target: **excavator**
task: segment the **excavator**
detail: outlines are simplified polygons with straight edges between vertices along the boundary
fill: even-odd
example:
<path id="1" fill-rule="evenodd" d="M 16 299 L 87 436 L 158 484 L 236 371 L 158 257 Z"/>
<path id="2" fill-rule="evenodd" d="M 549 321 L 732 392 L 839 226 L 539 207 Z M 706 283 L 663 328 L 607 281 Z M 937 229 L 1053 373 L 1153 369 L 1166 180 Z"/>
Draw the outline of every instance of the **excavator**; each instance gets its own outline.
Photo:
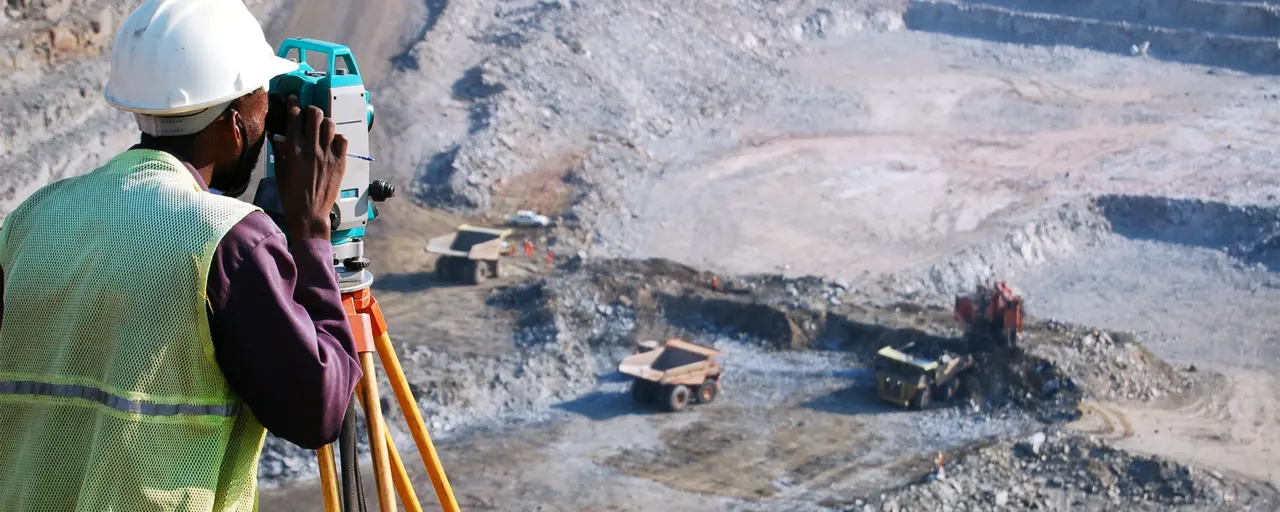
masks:
<path id="1" fill-rule="evenodd" d="M 971 349 L 981 350 L 990 349 L 1014 349 L 1017 345 L 1019 335 L 1022 331 L 1023 302 L 1021 297 L 1015 294 L 1004 281 L 998 281 L 991 285 L 979 285 L 975 293 L 965 296 L 957 296 L 955 303 L 955 317 L 960 323 L 964 331 L 965 337 Z"/>

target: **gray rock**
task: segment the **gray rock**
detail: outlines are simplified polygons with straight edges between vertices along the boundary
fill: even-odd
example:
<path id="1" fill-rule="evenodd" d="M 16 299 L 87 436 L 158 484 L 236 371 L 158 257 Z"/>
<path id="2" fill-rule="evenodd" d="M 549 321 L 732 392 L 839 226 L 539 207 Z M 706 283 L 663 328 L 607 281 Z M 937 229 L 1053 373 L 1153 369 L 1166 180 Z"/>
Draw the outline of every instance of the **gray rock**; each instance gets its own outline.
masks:
<path id="1" fill-rule="evenodd" d="M 1048 437 L 1042 432 L 1037 432 L 1028 438 L 1027 442 L 1034 453 L 1038 455 L 1041 453 L 1041 447 Z"/>

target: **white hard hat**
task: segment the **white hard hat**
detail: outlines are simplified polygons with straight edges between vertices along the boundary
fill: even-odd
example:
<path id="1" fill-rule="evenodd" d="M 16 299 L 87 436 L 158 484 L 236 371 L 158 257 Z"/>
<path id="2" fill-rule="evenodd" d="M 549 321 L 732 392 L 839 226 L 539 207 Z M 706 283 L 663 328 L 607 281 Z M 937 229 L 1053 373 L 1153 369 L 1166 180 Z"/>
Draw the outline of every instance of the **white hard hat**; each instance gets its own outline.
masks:
<path id="1" fill-rule="evenodd" d="M 184 135 L 199 132 L 225 110 L 228 103 L 267 85 L 272 77 L 298 69 L 297 63 L 276 56 L 256 19 L 241 0 L 148 0 L 131 13 L 120 27 L 114 39 L 110 76 L 104 95 L 108 103 L 121 110 L 134 113 L 143 132 L 158 136 Z"/>

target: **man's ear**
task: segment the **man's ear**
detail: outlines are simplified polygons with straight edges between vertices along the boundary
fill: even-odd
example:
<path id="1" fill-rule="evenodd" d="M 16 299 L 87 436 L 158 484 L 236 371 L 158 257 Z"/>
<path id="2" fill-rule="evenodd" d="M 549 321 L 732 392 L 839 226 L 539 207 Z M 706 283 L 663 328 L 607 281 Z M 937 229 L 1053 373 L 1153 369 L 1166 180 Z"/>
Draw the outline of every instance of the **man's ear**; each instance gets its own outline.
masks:
<path id="1" fill-rule="evenodd" d="M 247 134 L 243 133 L 244 121 L 239 111 L 232 106 L 225 112 L 225 127 L 223 131 L 229 139 L 223 139 L 227 146 L 234 149 L 234 154 L 238 155 L 247 149 L 242 146 Z"/>

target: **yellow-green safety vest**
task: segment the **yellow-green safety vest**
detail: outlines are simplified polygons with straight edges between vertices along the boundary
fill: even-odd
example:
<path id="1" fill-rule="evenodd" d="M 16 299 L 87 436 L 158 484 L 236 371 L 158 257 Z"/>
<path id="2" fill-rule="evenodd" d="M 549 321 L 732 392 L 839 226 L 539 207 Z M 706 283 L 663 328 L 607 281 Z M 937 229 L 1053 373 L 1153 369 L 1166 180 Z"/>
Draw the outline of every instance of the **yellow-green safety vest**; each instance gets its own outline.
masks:
<path id="1" fill-rule="evenodd" d="M 4 274 L 4 306 L 0 337 L 0 511 L 49 512 L 255 511 L 257 505 L 256 476 L 265 430 L 228 385 L 215 360 L 208 318 L 206 286 L 214 250 L 228 230 L 256 208 L 240 201 L 203 192 L 189 170 L 173 156 L 159 151 L 129 150 L 90 173 L 57 181 L 41 188 L 7 217 L 0 231 L 0 265 Z"/>

